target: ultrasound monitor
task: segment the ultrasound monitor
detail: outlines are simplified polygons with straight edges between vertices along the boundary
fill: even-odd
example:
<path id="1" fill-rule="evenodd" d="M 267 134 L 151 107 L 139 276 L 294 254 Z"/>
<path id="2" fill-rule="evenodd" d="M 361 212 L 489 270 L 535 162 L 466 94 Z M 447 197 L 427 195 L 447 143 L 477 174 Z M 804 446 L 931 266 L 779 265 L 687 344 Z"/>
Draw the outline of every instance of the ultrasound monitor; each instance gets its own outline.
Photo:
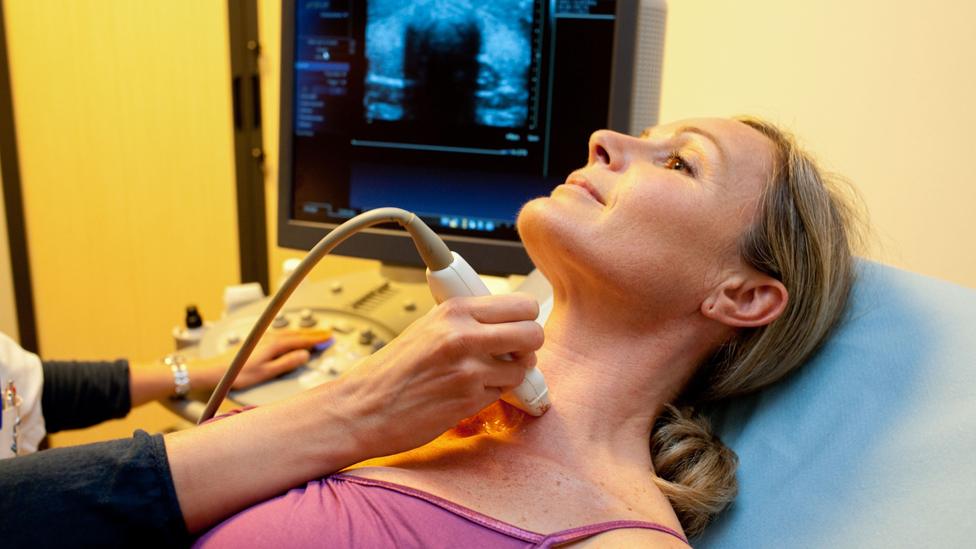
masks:
<path id="1" fill-rule="evenodd" d="M 328 231 L 354 215 L 375 207 L 396 206 L 418 214 L 479 272 L 486 274 L 526 273 L 532 268 L 514 228 L 519 206 L 533 197 L 546 195 L 586 160 L 588 135 L 603 127 L 634 134 L 657 121 L 665 11 L 664 0 L 295 0 L 283 2 L 278 245 L 308 250 Z M 419 256 L 401 229 L 381 226 L 347 240 L 335 253 L 382 260 L 386 265 L 421 266 Z"/>

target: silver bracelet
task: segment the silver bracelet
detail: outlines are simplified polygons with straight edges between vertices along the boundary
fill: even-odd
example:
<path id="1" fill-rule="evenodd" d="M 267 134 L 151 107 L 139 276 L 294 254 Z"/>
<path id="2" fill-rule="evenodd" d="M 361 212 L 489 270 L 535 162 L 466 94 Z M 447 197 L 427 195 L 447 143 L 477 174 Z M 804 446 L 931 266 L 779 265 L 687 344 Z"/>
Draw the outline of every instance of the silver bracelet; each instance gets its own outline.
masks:
<path id="1" fill-rule="evenodd" d="M 171 398 L 178 399 L 185 397 L 190 392 L 190 379 L 186 364 L 186 360 L 182 355 L 174 353 L 166 356 L 163 360 L 164 364 L 170 367 L 173 374 L 175 386 L 175 391 Z"/>

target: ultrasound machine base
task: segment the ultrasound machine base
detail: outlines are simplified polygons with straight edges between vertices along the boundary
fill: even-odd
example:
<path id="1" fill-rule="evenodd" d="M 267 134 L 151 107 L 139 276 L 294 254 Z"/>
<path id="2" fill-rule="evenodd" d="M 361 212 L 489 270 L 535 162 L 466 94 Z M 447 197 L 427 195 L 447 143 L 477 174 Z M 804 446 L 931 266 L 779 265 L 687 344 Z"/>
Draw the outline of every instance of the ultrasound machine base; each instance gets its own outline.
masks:
<path id="1" fill-rule="evenodd" d="M 320 351 L 313 350 L 311 360 L 290 373 L 250 388 L 231 392 L 229 398 L 235 406 L 263 405 L 283 399 L 336 378 L 385 344 L 434 306 L 427 283 L 398 282 L 389 280 L 378 271 L 366 271 L 320 281 L 309 281 L 297 289 L 269 332 L 285 329 L 329 329 L 334 334 L 330 345 Z M 265 298 L 241 307 L 214 323 L 207 331 L 198 346 L 180 351 L 190 356 L 209 357 L 221 354 L 240 343 L 256 321 L 270 298 Z M 191 392 L 189 399 L 166 402 L 168 408 L 192 422 L 202 414 L 207 394 Z"/>

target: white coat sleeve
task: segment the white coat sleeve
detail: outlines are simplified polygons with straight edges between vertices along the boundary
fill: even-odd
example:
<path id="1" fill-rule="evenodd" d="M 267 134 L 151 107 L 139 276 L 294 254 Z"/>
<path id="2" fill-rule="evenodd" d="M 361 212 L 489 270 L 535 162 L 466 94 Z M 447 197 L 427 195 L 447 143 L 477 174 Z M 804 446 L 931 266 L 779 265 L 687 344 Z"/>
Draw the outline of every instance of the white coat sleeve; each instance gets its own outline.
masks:
<path id="1" fill-rule="evenodd" d="M 18 456 L 35 452 L 46 433 L 44 420 L 41 407 L 41 398 L 43 383 L 42 363 L 38 356 L 25 350 L 5 334 L 0 333 L 0 389 L 5 400 L 8 382 L 13 380 L 20 402 L 17 410 L 4 410 L 2 427 L 0 427 L 0 459 L 14 456 L 9 445 L 12 438 L 14 418 L 18 412 L 21 420 L 18 429 Z"/>

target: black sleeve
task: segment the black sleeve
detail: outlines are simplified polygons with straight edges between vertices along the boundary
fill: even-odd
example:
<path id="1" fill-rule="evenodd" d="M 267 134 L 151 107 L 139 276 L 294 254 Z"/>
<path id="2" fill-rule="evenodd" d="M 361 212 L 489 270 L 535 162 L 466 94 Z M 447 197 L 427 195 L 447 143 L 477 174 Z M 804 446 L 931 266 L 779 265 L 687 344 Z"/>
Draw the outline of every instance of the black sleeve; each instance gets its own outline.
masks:
<path id="1" fill-rule="evenodd" d="M 26 456 L 0 460 L 0 544 L 4 547 L 143 547 L 186 547 L 190 541 L 175 492 L 162 435 L 151 436 L 143 431 L 136 431 L 133 438 L 73 447 L 53 449 Z"/>
<path id="2" fill-rule="evenodd" d="M 41 404 L 47 433 L 51 433 L 66 429 L 84 428 L 106 420 L 125 417 L 131 408 L 129 365 L 125 359 L 112 362 L 42 361 L 43 381 Z"/>

